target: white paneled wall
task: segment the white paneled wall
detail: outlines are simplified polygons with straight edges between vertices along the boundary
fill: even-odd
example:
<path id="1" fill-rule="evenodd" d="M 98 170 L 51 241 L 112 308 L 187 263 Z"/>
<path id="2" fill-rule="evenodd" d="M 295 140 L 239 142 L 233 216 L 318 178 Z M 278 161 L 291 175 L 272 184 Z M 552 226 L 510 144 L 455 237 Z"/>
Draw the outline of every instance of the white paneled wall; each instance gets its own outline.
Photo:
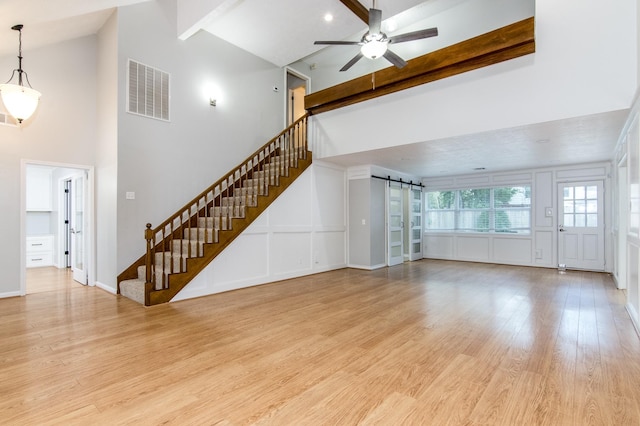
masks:
<path id="1" fill-rule="evenodd" d="M 346 263 L 346 173 L 344 169 L 320 162 L 314 162 L 257 220 L 175 297 L 173 301 L 202 296 L 345 267 Z"/>
<path id="2" fill-rule="evenodd" d="M 422 180 L 426 187 L 425 191 L 491 187 L 510 185 L 531 185 L 532 190 L 531 233 L 512 235 L 481 233 L 465 233 L 425 232 L 423 240 L 424 258 L 431 258 L 543 267 L 557 267 L 557 211 L 557 183 L 594 179 L 605 181 L 605 217 L 606 229 L 610 230 L 611 214 L 611 198 L 609 194 L 610 163 L 590 164 L 520 171 L 512 173 L 467 175 Z M 606 271 L 611 271 L 612 261 L 611 235 L 607 231 L 605 241 Z M 546 213 L 549 207 L 554 214 Z"/>
<path id="3" fill-rule="evenodd" d="M 616 267 L 613 275 L 619 288 L 627 288 L 627 310 L 638 331 L 640 332 L 640 272 L 639 268 L 640 258 L 640 91 L 634 102 L 631 112 L 619 139 L 614 158 L 615 163 L 614 172 L 616 177 L 614 191 L 616 202 L 614 208 L 614 225 L 612 229 L 613 240 L 616 244 Z"/>

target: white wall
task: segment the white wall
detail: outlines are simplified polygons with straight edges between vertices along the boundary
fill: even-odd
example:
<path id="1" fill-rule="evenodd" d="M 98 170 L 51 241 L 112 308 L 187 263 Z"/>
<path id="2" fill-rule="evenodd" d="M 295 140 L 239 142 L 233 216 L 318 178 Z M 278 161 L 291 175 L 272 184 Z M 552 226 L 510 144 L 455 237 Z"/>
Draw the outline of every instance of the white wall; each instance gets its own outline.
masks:
<path id="1" fill-rule="evenodd" d="M 540 169 L 525 170 L 509 173 L 468 175 L 424 180 L 425 191 L 473 188 L 512 185 L 530 185 L 532 189 L 531 219 L 532 227 L 530 234 L 503 235 L 505 234 L 425 232 L 423 240 L 424 258 L 430 258 L 543 267 L 557 267 L 558 263 L 558 200 L 557 187 L 559 182 L 594 180 L 603 180 L 605 188 L 604 202 L 605 236 L 605 270 L 611 272 L 613 265 L 613 251 L 610 231 L 612 222 L 610 163 L 595 163 L 589 164 Z M 545 210 L 548 207 L 552 208 L 553 216 L 547 216 Z"/>
<path id="2" fill-rule="evenodd" d="M 603 2 L 572 0 L 536 0 L 536 53 L 329 112 L 318 115 L 315 129 L 321 148 L 317 153 L 323 158 L 337 155 L 519 126 L 611 111 L 627 109 L 632 102 L 637 83 L 637 66 L 636 1 L 626 0 L 617 2 L 615 7 Z M 371 120 L 370 117 L 384 117 L 384 120 Z"/>
<path id="3" fill-rule="evenodd" d="M 0 125 L 0 209 L 2 216 L 0 231 L 4 242 L 0 250 L 0 297 L 18 295 L 25 266 L 21 264 L 21 253 L 24 249 L 21 216 L 24 206 L 21 196 L 24 186 L 21 175 L 21 160 L 70 164 L 92 165 L 95 159 L 96 118 L 96 36 L 89 36 L 35 50 L 28 50 L 28 38 L 25 33 L 23 54 L 24 58 L 23 65 L 34 88 L 43 93 L 40 105 L 34 116 L 19 128 Z M 17 67 L 16 58 L 14 54 L 0 58 L 0 71 L 7 74 L 5 79 L 9 78 L 11 70 Z"/>
<path id="4" fill-rule="evenodd" d="M 316 273 L 346 267 L 346 173 L 344 169 L 325 163 L 315 161 L 306 171 L 222 253 L 182 290 L 172 301 L 176 301 Z"/>
<path id="5" fill-rule="evenodd" d="M 96 256 L 96 285 L 108 291 L 115 293 L 117 289 L 116 278 L 119 272 L 117 268 L 117 211 L 118 201 L 117 194 L 118 184 L 117 165 L 118 139 L 117 133 L 118 119 L 118 48 L 117 43 L 118 13 L 114 12 L 103 26 L 98 35 L 98 85 L 97 90 L 100 101 L 98 105 L 98 133 L 96 137 L 95 189 L 96 235 L 94 249 Z"/>
<path id="6" fill-rule="evenodd" d="M 143 254 L 145 248 L 144 231 L 146 222 L 156 226 L 282 130 L 284 119 L 284 91 L 276 94 L 271 87 L 280 86 L 283 76 L 282 70 L 205 32 L 200 32 L 184 42 L 176 38 L 175 16 L 171 16 L 171 4 L 175 8 L 175 0 L 161 3 L 149 2 L 120 8 L 118 14 L 118 65 L 117 229 L 117 269 L 119 273 Z M 129 114 L 125 110 L 127 64 L 129 58 L 171 74 L 170 123 Z M 209 105 L 210 92 L 204 89 L 214 85 L 218 102 L 217 108 Z M 125 192 L 135 192 L 135 200 L 125 200 Z"/>

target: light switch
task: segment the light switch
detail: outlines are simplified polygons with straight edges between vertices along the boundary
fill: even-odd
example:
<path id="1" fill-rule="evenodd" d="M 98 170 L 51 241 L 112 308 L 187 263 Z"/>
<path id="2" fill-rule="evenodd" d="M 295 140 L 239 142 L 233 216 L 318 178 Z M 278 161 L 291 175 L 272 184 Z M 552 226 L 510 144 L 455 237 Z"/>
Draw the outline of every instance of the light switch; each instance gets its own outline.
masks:
<path id="1" fill-rule="evenodd" d="M 366 225 L 366 220 L 364 219 L 362 219 L 361 223 L 362 225 Z"/>
<path id="2" fill-rule="evenodd" d="M 131 200 L 135 199 L 135 192 L 126 192 L 125 197 L 127 200 Z"/>

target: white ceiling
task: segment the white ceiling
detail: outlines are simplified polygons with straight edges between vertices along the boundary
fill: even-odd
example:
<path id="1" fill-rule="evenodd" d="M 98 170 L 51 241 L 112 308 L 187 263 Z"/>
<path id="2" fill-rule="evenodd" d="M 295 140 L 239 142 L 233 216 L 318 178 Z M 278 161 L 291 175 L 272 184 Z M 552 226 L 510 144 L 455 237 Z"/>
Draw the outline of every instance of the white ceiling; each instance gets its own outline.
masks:
<path id="1" fill-rule="evenodd" d="M 373 164 L 423 177 L 473 173 L 475 168 L 485 167 L 487 172 L 548 166 L 564 163 L 569 159 L 574 163 L 609 160 L 626 115 L 624 111 L 603 114 L 492 132 L 439 140 L 336 157 L 329 159 L 345 166 L 365 164 Z M 205 3 L 212 6 L 199 19 L 195 19 L 191 33 L 201 29 L 209 32 L 258 56 L 279 66 L 283 66 L 309 56 L 322 47 L 313 45 L 313 40 L 331 40 L 350 39 L 366 30 L 366 25 L 338 0 L 315 0 L 311 1 L 289 0 L 210 0 Z M 24 24 L 23 37 L 23 49 L 27 71 L 29 50 L 96 33 L 116 7 L 153 0 L 0 0 L 0 56 L 17 54 L 17 33 L 9 28 L 16 24 Z M 467 0 L 378 0 L 376 6 L 383 10 L 384 20 L 410 8 L 444 8 Z M 192 4 L 204 5 L 201 0 L 179 0 L 180 7 L 188 7 Z M 332 13 L 335 19 L 328 24 L 323 18 L 326 13 Z M 361 0 L 366 9 L 372 7 L 372 0 Z M 8 80 L 12 70 L 0 70 L 0 80 L 4 72 Z"/>

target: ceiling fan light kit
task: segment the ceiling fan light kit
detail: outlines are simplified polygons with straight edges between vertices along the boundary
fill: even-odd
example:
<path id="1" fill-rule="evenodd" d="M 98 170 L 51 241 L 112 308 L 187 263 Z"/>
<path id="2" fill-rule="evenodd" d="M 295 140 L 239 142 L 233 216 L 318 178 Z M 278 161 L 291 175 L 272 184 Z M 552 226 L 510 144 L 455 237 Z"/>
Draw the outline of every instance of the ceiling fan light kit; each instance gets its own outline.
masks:
<path id="1" fill-rule="evenodd" d="M 365 40 L 361 47 L 361 52 L 366 58 L 371 59 L 376 59 L 379 57 L 384 55 L 387 50 L 388 46 L 388 42 L 382 33 L 374 36 L 369 35 L 365 36 Z"/>
<path id="2" fill-rule="evenodd" d="M 407 65 L 407 62 L 399 56 L 388 49 L 388 45 L 394 43 L 400 43 L 437 36 L 438 32 L 437 28 L 431 28 L 398 35 L 389 37 L 381 31 L 382 15 L 382 10 L 374 8 L 369 9 L 368 22 L 369 28 L 360 41 L 315 41 L 314 44 L 319 45 L 360 45 L 360 52 L 339 70 L 342 72 L 349 69 L 363 57 L 374 60 L 382 56 L 399 69 Z"/>
<path id="3" fill-rule="evenodd" d="M 18 68 L 13 70 L 11 77 L 5 84 L 0 84 L 0 96 L 9 114 L 15 118 L 20 123 L 31 117 L 37 108 L 41 93 L 33 89 L 29 82 L 27 74 L 22 68 L 22 43 L 21 32 L 24 25 L 14 25 L 11 29 L 19 32 L 19 41 Z M 17 72 L 17 84 L 11 83 Z"/>

